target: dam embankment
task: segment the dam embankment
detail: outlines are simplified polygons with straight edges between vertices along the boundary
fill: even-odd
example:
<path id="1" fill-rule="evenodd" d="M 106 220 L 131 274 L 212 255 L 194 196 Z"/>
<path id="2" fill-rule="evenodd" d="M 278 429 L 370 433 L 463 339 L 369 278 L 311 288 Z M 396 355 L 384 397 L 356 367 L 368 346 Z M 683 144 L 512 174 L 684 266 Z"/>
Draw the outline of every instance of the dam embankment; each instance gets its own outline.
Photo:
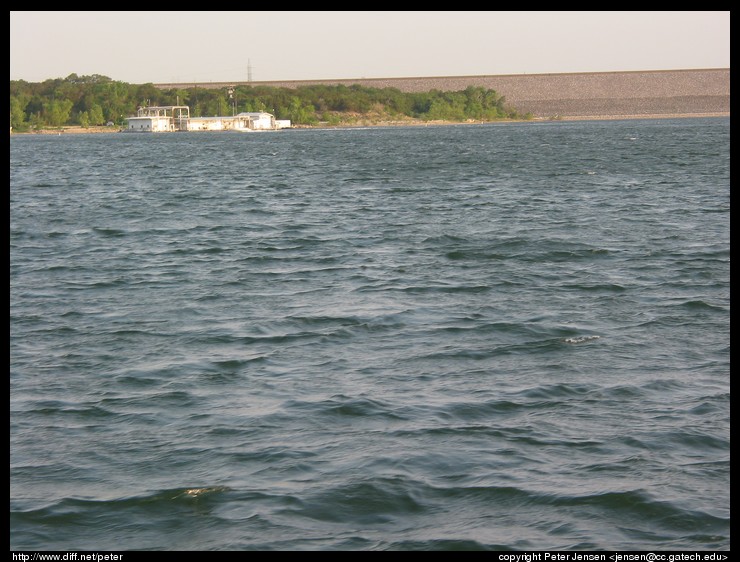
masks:
<path id="1" fill-rule="evenodd" d="M 308 85 L 359 85 L 378 88 L 394 87 L 404 92 L 420 92 L 432 90 L 453 91 L 463 90 L 469 86 L 479 86 L 496 91 L 506 97 L 507 104 L 524 113 L 529 112 L 540 118 L 582 118 L 659 116 L 730 115 L 730 68 L 724 69 L 696 69 L 639 71 L 465 76 L 392 78 L 376 78 L 243 82 L 227 82 L 155 84 L 158 88 L 188 87 L 217 88 L 239 85 L 264 86 L 295 88 Z"/>

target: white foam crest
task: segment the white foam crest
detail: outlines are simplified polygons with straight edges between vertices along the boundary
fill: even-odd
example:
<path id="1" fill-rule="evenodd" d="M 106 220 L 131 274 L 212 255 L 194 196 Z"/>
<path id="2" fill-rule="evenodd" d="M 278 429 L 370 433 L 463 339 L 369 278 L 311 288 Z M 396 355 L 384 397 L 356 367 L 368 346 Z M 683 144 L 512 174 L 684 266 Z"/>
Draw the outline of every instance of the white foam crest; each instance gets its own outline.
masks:
<path id="1" fill-rule="evenodd" d="M 599 339 L 602 337 L 594 334 L 590 336 L 582 336 L 566 338 L 564 341 L 566 343 L 576 344 L 581 343 L 588 341 Z"/>

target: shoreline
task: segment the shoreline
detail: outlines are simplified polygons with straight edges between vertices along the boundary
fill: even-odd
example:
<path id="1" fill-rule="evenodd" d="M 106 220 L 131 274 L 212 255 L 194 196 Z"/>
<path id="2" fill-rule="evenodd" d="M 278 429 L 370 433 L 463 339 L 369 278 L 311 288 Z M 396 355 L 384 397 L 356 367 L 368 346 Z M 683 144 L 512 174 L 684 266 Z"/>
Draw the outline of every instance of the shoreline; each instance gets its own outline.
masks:
<path id="1" fill-rule="evenodd" d="M 598 115 L 541 117 L 529 119 L 504 119 L 493 121 L 478 121 L 470 120 L 461 122 L 436 120 L 430 121 L 413 120 L 385 121 L 365 121 L 360 118 L 359 122 L 334 125 L 325 124 L 313 125 L 298 125 L 290 128 L 295 129 L 330 129 L 399 127 L 408 126 L 436 126 L 459 125 L 472 125 L 506 123 L 535 123 L 569 121 L 635 120 L 658 119 L 682 119 L 716 117 L 730 117 L 730 112 L 721 112 L 717 113 L 663 114 Z M 10 135 L 52 135 L 73 134 L 97 134 L 126 132 L 123 128 L 104 126 L 83 128 L 79 126 L 64 126 L 57 128 L 51 128 L 20 132 L 11 130 Z"/>

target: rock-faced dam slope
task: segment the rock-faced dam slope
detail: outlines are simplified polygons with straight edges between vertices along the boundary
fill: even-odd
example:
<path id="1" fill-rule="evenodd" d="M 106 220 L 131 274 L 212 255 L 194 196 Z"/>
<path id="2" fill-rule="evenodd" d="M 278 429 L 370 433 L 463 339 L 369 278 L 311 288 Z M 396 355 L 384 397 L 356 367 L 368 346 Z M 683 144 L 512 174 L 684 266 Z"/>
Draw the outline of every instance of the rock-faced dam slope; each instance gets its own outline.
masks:
<path id="1" fill-rule="evenodd" d="M 451 91 L 463 90 L 469 86 L 479 86 L 496 91 L 506 98 L 507 105 L 513 106 L 521 113 L 529 113 L 538 118 L 608 118 L 652 116 L 730 115 L 730 68 L 722 69 L 695 69 L 640 71 L 465 76 L 390 78 L 375 78 L 242 82 L 226 82 L 155 84 L 159 88 L 188 87 L 217 88 L 239 85 L 266 86 L 293 88 L 308 85 L 359 85 L 378 88 L 393 87 L 405 92 L 420 92 L 432 90 Z"/>

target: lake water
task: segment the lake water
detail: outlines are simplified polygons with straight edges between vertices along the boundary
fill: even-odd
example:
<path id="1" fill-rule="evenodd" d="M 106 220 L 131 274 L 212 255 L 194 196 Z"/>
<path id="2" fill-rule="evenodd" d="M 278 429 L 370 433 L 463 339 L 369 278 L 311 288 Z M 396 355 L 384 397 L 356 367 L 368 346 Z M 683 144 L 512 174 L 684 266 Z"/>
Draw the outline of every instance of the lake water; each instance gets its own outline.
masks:
<path id="1" fill-rule="evenodd" d="M 714 118 L 536 123 L 232 133 L 17 135 L 10 138 L 10 545 L 12 550 L 355 550 L 730 549 L 730 119 Z"/>

